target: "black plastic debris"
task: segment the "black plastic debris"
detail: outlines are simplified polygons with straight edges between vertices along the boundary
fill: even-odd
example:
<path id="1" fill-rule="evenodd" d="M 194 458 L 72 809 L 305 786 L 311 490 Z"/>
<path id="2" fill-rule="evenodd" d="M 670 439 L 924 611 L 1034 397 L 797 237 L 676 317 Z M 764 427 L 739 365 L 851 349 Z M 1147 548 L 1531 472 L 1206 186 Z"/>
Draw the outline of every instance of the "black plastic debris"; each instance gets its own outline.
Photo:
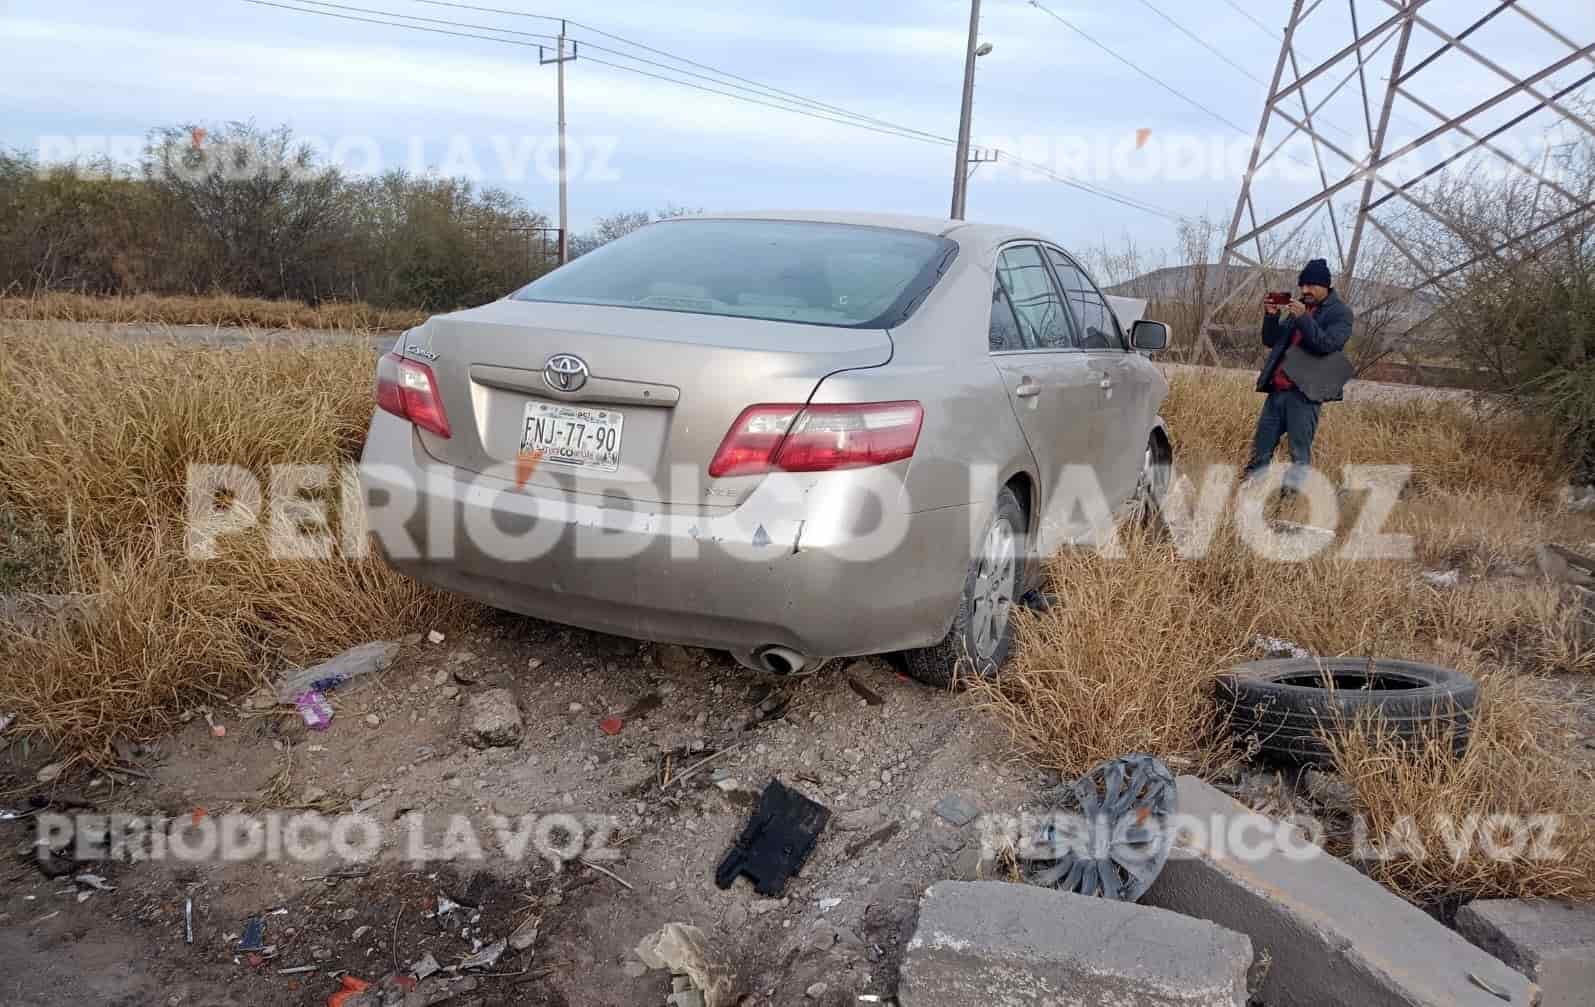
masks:
<path id="1" fill-rule="evenodd" d="M 715 877 L 717 887 L 728 889 L 740 875 L 747 875 L 758 893 L 765 897 L 779 897 L 788 878 L 799 870 L 809 855 L 830 817 L 830 810 L 773 779 L 761 796 L 758 806 L 735 845 L 722 860 Z"/>

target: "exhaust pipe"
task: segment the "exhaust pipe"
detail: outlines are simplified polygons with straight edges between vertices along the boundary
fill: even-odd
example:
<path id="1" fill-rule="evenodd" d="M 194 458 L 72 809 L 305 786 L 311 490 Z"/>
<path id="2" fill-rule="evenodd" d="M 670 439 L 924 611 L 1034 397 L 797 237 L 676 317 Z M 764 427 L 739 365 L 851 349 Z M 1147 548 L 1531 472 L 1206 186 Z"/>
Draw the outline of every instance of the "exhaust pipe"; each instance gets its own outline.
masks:
<path id="1" fill-rule="evenodd" d="M 763 648 L 755 653 L 755 657 L 762 670 L 778 675 L 792 675 L 800 673 L 809 662 L 805 656 L 789 648 L 776 645 Z"/>

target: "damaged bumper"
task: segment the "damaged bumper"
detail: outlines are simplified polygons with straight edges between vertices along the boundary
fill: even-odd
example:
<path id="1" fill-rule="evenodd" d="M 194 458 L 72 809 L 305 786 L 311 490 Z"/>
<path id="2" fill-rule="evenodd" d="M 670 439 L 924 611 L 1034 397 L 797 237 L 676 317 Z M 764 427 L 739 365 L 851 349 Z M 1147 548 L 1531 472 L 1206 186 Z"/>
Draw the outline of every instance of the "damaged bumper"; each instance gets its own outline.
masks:
<path id="1" fill-rule="evenodd" d="M 827 473 L 823 486 L 812 478 L 799 490 L 771 478 L 737 507 L 711 510 L 574 495 L 561 496 L 436 464 L 415 447 L 410 425 L 379 413 L 368 440 L 360 474 L 373 543 L 392 566 L 423 582 L 506 610 L 616 635 L 748 653 L 766 647 L 787 647 L 813 659 L 879 653 L 934 644 L 946 635 L 971 556 L 971 507 L 894 512 L 857 472 Z"/>

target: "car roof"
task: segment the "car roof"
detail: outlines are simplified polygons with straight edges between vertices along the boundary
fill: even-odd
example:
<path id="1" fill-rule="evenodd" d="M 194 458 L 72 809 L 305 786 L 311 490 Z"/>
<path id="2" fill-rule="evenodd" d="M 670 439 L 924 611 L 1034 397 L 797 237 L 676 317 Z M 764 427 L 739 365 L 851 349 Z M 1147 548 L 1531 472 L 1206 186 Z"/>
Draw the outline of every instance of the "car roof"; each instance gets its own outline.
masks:
<path id="1" fill-rule="evenodd" d="M 814 210 L 762 210 L 697 214 L 692 216 L 701 219 L 743 220 L 777 220 L 830 223 L 889 228 L 954 238 L 961 243 L 992 244 L 1023 238 L 1051 241 L 1041 235 L 1015 227 L 916 215 Z"/>

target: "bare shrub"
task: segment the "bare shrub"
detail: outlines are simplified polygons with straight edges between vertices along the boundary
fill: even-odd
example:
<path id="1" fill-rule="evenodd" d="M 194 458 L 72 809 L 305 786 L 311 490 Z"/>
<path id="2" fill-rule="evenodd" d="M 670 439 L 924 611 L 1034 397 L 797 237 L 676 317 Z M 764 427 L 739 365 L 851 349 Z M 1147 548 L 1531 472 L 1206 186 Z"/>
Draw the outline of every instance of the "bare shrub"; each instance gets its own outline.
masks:
<path id="1" fill-rule="evenodd" d="M 38 164 L 27 155 L 0 153 L 0 293 L 22 296 L 59 291 L 93 294 L 231 295 L 274 300 L 367 302 L 383 307 L 438 310 L 478 304 L 502 296 L 554 266 L 554 233 L 543 217 L 503 190 L 477 190 L 469 181 L 395 172 L 358 180 L 317 162 L 286 126 L 269 130 L 239 121 L 208 130 L 189 125 L 153 129 L 141 166 L 102 163 Z"/>

